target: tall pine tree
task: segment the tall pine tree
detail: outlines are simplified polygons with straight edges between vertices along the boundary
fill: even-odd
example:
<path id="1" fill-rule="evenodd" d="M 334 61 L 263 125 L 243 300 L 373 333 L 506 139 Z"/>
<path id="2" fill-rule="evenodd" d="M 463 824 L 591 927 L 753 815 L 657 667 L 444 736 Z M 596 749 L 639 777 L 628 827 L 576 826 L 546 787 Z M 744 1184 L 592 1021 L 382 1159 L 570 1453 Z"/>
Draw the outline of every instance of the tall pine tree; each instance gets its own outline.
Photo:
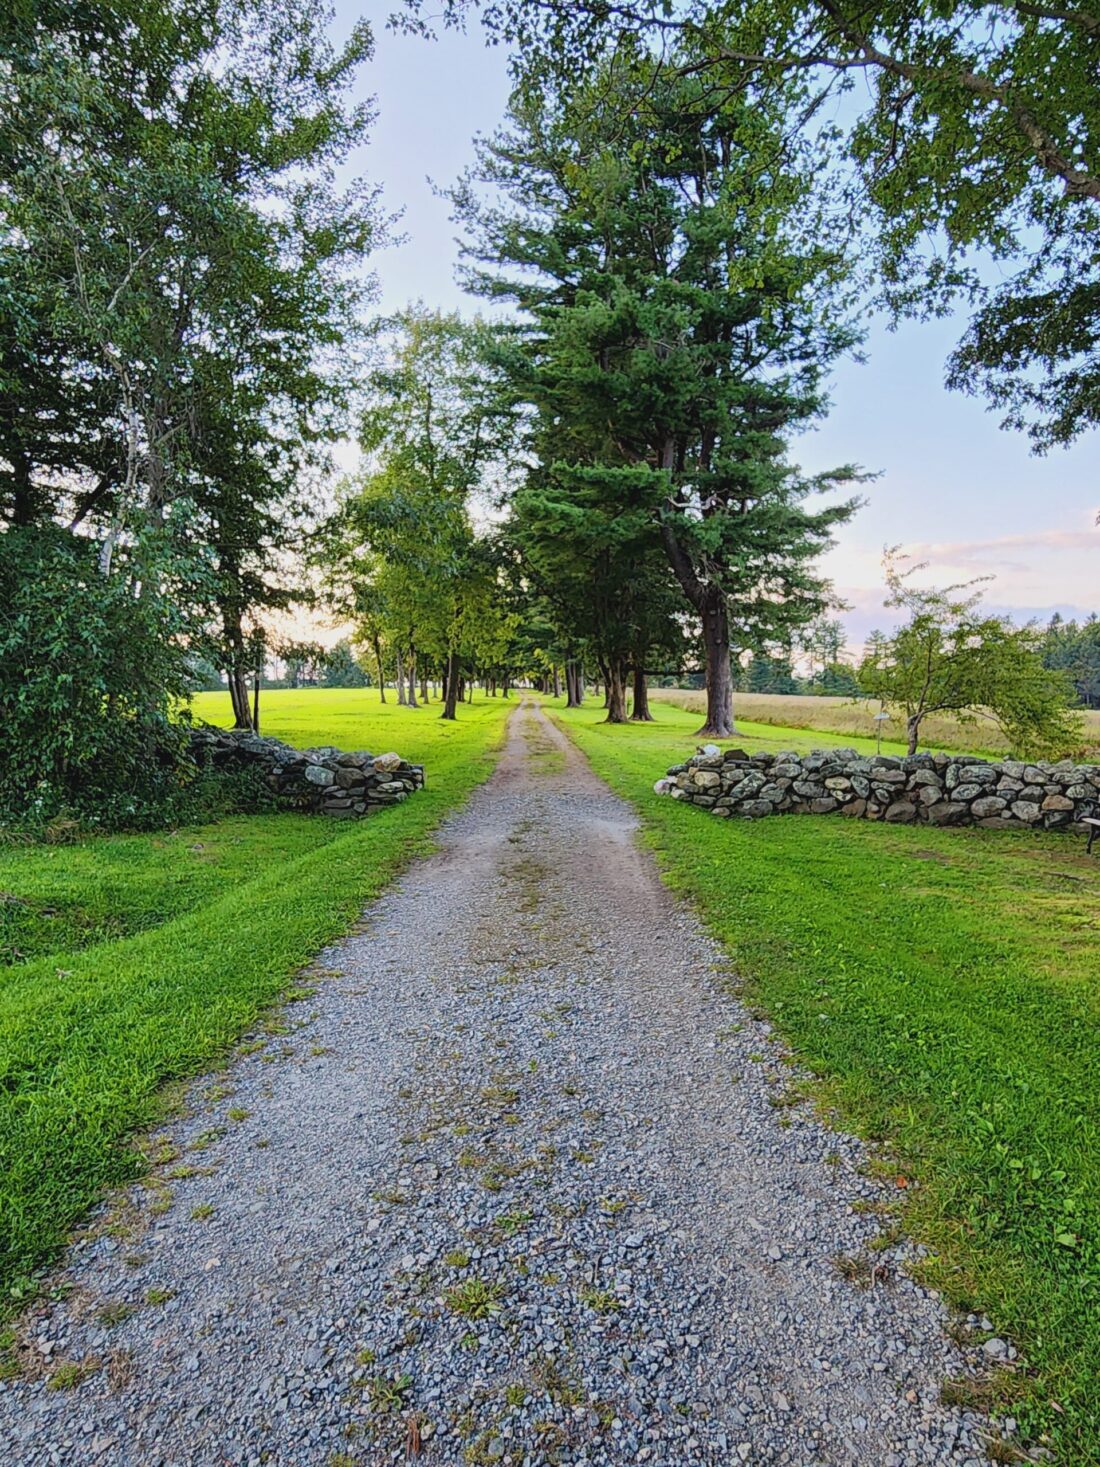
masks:
<path id="1" fill-rule="evenodd" d="M 856 500 L 809 505 L 808 497 L 858 477 L 850 466 L 810 479 L 788 462 L 787 439 L 824 413 L 824 379 L 832 363 L 858 340 L 846 306 L 846 259 L 830 242 L 829 221 L 810 210 L 809 158 L 792 158 L 780 115 L 735 94 L 720 101 L 683 69 L 660 67 L 622 47 L 574 84 L 530 82 L 513 96 L 509 128 L 483 145 L 479 167 L 453 194 L 471 234 L 469 284 L 479 293 L 517 303 L 526 326 L 512 363 L 513 390 L 540 418 L 539 450 L 559 485 L 572 478 L 588 495 L 597 468 L 609 499 L 644 514 L 702 631 L 709 703 L 702 733 L 719 737 L 732 732 L 731 651 L 779 640 L 829 606 L 831 591 L 814 563 L 835 528 L 854 512 Z"/>

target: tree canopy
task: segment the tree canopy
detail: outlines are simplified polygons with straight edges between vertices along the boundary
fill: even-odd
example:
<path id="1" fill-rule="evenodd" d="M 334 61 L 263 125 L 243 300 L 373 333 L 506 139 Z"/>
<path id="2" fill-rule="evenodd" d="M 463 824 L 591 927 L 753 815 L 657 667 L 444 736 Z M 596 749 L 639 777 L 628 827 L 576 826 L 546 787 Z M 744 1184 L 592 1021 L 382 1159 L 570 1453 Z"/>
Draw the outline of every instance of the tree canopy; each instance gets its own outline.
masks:
<path id="1" fill-rule="evenodd" d="M 491 33 L 512 43 L 518 71 L 570 76 L 626 39 L 671 71 L 700 78 L 716 110 L 746 88 L 787 94 L 789 126 L 833 142 L 832 156 L 850 181 L 853 215 L 865 215 L 864 234 L 875 254 L 882 296 L 895 311 L 919 314 L 944 309 L 955 294 L 974 302 L 977 310 L 948 367 L 951 385 L 986 396 L 1008 425 L 1027 429 L 1038 450 L 1069 442 L 1100 421 L 1100 87 L 1100 17 L 1087 7 L 958 0 L 935 8 L 897 0 L 868 9 L 849 0 L 690 0 L 674 7 L 663 0 L 531 0 L 447 0 L 439 13 L 447 24 L 478 11 Z M 408 0 L 401 14 L 406 24 L 427 29 L 430 15 L 422 0 Z M 996 262 L 996 274 L 979 269 L 981 256 Z"/>

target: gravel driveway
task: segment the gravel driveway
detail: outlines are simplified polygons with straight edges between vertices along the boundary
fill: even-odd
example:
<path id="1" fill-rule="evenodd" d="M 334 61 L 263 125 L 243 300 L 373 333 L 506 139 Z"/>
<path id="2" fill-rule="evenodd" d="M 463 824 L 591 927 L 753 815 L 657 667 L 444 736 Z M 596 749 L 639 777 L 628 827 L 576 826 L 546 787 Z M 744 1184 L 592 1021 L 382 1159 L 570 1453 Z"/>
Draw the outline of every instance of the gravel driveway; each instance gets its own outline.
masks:
<path id="1" fill-rule="evenodd" d="M 116 1200 L 68 1258 L 69 1294 L 29 1319 L 24 1352 L 30 1378 L 0 1385 L 0 1462 L 128 1467 L 345 1467 L 416 1460 L 442 1464 L 868 1464 L 980 1462 L 983 1422 L 939 1403 L 940 1382 L 961 1369 L 938 1301 L 897 1272 L 898 1254 L 869 1252 L 878 1187 L 861 1174 L 862 1148 L 783 1099 L 792 1074 L 772 1033 L 739 1005 L 717 948 L 659 882 L 651 859 L 633 843 L 633 816 L 533 706 L 516 713 L 497 773 L 443 829 L 438 854 L 412 867 L 351 935 L 319 958 L 315 993 L 286 1010 L 287 1029 L 193 1087 L 188 1115 L 165 1131 L 174 1149 L 147 1184 Z"/>

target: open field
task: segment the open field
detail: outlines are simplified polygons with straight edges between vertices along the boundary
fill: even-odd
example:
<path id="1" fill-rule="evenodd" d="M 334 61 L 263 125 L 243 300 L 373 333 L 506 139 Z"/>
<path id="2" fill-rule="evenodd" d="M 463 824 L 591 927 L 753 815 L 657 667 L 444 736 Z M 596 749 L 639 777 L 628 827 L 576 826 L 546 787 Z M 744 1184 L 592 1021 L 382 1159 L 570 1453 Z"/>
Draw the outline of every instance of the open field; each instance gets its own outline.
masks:
<path id="1" fill-rule="evenodd" d="M 1100 1069 L 1100 949 L 1096 943 L 1100 869 L 1079 837 L 889 826 L 821 817 L 719 822 L 688 806 L 652 795 L 653 779 L 693 750 L 696 715 L 661 703 L 654 724 L 609 727 L 596 705 L 555 715 L 613 787 L 636 804 L 669 883 L 692 900 L 726 947 L 748 996 L 769 1015 L 802 1064 L 818 1077 L 817 1099 L 881 1146 L 883 1173 L 897 1202 L 883 1211 L 883 1232 L 902 1225 L 932 1250 L 923 1271 L 961 1309 L 988 1312 L 998 1330 L 1017 1344 L 1030 1369 L 998 1380 L 995 1394 L 1030 1431 L 1050 1434 L 1066 1467 L 1100 1463 Z M 743 723 L 739 745 L 804 747 L 830 740 Z"/>
<path id="2" fill-rule="evenodd" d="M 874 700 L 858 701 L 849 698 L 762 694 L 739 692 L 733 695 L 738 728 L 751 730 L 763 725 L 814 730 L 840 736 L 851 745 L 861 738 L 874 744 L 875 728 L 873 717 L 879 706 Z M 969 726 L 950 716 L 932 715 L 922 723 L 921 749 L 948 750 L 1003 756 L 1011 752 L 1007 741 L 994 721 L 985 716 Z M 650 698 L 701 715 L 705 710 L 705 693 L 653 687 Z M 1100 754 L 1100 711 L 1084 711 L 1084 739 L 1079 755 L 1092 761 Z M 894 717 L 883 723 L 883 748 L 889 743 L 899 744 L 904 753 L 904 719 Z"/>
<path id="3" fill-rule="evenodd" d="M 157 1119 L 163 1082 L 200 1070 L 229 1048 L 315 953 L 346 928 L 408 858 L 429 847 L 433 828 L 490 770 L 508 705 L 485 699 L 462 707 L 458 723 L 440 723 L 438 704 L 416 711 L 380 706 L 369 689 L 268 693 L 266 730 L 303 745 L 333 742 L 378 753 L 393 749 L 428 765 L 427 788 L 406 803 L 353 825 L 288 813 L 235 818 L 157 835 L 102 837 L 65 847 L 10 847 L 0 851 L 0 941 L 0 1300 L 27 1294 L 34 1273 L 62 1244 L 69 1230 L 106 1187 L 136 1174 L 143 1163 L 126 1138 Z M 205 695 L 196 700 L 198 715 L 214 722 L 228 713 L 228 696 Z"/>

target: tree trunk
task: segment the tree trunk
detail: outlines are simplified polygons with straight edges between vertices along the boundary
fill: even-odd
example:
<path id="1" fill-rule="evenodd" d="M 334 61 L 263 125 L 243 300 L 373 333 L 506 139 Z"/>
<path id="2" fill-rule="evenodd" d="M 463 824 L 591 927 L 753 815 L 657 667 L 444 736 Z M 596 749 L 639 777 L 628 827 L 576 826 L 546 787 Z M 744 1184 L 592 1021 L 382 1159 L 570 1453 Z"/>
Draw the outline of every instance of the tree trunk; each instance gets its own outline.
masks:
<path id="1" fill-rule="evenodd" d="M 575 659 L 570 658 L 566 660 L 565 669 L 566 701 L 567 708 L 574 708 L 580 706 L 580 701 L 578 695 L 578 682 L 577 665 Z"/>
<path id="2" fill-rule="evenodd" d="M 411 649 L 407 672 L 407 705 L 411 708 L 418 708 L 416 689 L 416 656 L 415 649 Z"/>
<path id="3" fill-rule="evenodd" d="M 610 702 L 610 676 L 608 664 L 601 658 L 598 662 L 603 688 L 603 707 L 608 709 Z"/>
<path id="4" fill-rule="evenodd" d="M 612 659 L 608 666 L 607 687 L 608 697 L 606 723 L 619 724 L 627 722 L 626 694 L 624 670 L 621 660 Z"/>
<path id="5" fill-rule="evenodd" d="M 444 680 L 444 708 L 440 718 L 453 721 L 456 719 L 456 706 L 460 688 L 459 661 L 457 653 L 453 651 L 449 653 Z"/>
<path id="6" fill-rule="evenodd" d="M 918 750 L 919 730 L 923 714 L 914 714 L 907 719 L 908 755 L 915 755 Z"/>
<path id="7" fill-rule="evenodd" d="M 400 650 L 395 653 L 395 678 L 398 706 L 407 706 L 407 700 L 405 690 L 404 664 Z"/>
<path id="8" fill-rule="evenodd" d="M 234 728 L 240 730 L 251 730 L 252 726 L 246 668 L 236 666 L 228 670 L 228 683 L 234 717 Z"/>
<path id="9" fill-rule="evenodd" d="M 259 715 L 260 693 L 260 686 L 261 676 L 260 669 L 257 669 L 254 675 L 253 694 L 252 726 L 255 733 L 260 733 L 260 719 Z"/>
<path id="10" fill-rule="evenodd" d="M 380 703 L 386 704 L 385 685 L 385 677 L 383 660 L 381 648 L 380 640 L 376 635 L 373 639 L 373 648 L 375 655 L 378 673 L 380 696 Z"/>
<path id="11" fill-rule="evenodd" d="M 552 684 L 554 697 L 560 697 L 561 693 L 561 685 L 558 665 L 555 663 L 552 670 Z"/>
<path id="12" fill-rule="evenodd" d="M 713 738 L 728 738 L 734 731 L 732 700 L 732 683 L 728 612 L 724 597 L 719 591 L 709 587 L 702 613 L 703 634 L 706 666 L 707 713 L 705 723 L 697 732 L 697 736 L 707 736 Z"/>
<path id="13" fill-rule="evenodd" d="M 429 703 L 429 688 L 427 674 L 422 674 L 420 680 L 420 694 L 421 702 L 425 704 Z"/>
<path id="14" fill-rule="evenodd" d="M 706 667 L 707 720 L 696 734 L 717 738 L 729 737 L 734 731 L 732 700 L 732 685 L 728 609 L 725 597 L 717 585 L 702 581 L 696 573 L 691 557 L 677 539 L 673 527 L 663 521 L 660 525 L 661 540 L 674 573 L 688 599 L 701 616 Z M 671 468 L 675 457 L 675 444 L 669 439 L 662 452 L 662 467 Z"/>
<path id="15" fill-rule="evenodd" d="M 639 662 L 635 662 L 633 669 L 633 704 L 631 714 L 631 721 L 653 721 L 648 702 L 648 686 L 644 666 Z"/>

